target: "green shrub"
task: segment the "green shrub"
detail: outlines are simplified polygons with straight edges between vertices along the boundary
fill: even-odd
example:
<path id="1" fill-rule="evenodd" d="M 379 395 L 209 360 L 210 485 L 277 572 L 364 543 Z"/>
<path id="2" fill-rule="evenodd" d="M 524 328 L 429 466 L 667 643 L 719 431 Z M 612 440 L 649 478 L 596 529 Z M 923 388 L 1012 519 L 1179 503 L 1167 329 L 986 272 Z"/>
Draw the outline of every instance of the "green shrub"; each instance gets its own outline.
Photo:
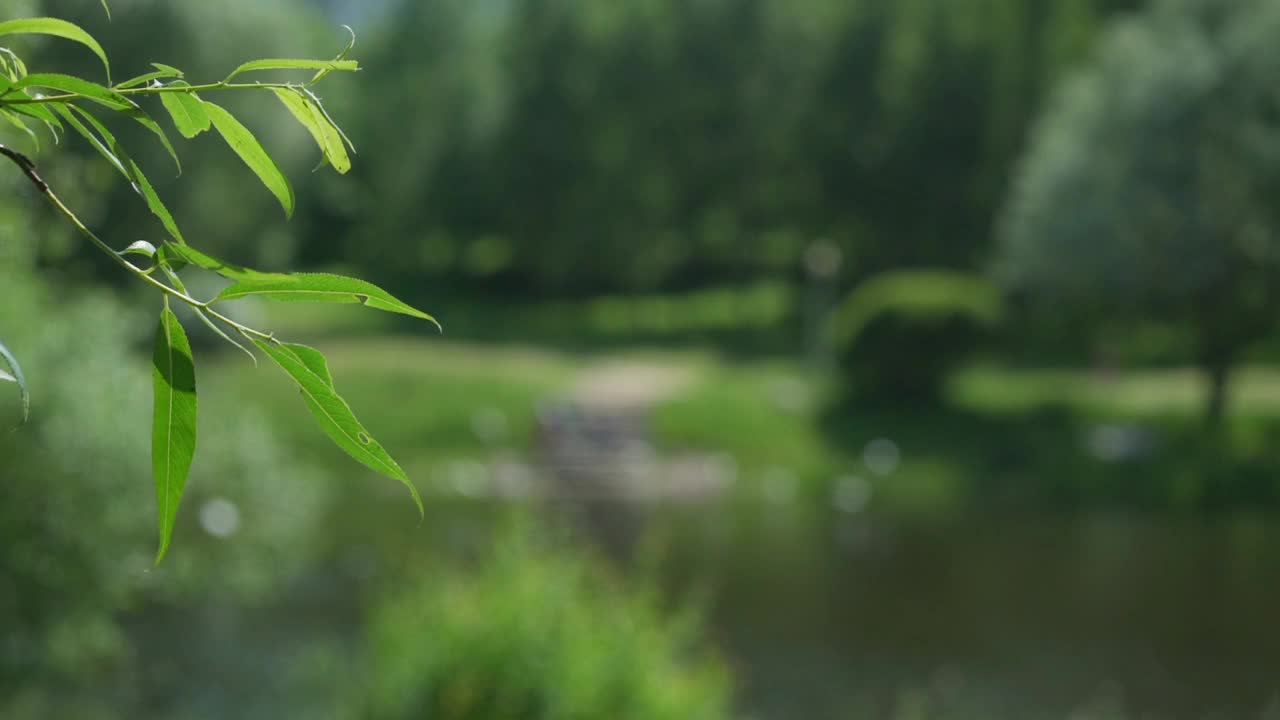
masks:
<path id="1" fill-rule="evenodd" d="M 434 575 L 399 592 L 375 610 L 370 626 L 371 677 L 367 695 L 368 717 L 384 719 L 460 720 L 608 718 L 612 720 L 697 720 L 728 717 L 729 685 L 720 665 L 698 648 L 698 622 L 687 613 L 673 619 L 663 616 L 649 592 L 626 593 L 583 557 L 530 539 L 528 532 L 511 534 L 473 571 Z"/>
<path id="2" fill-rule="evenodd" d="M 919 270 L 885 273 L 865 282 L 849 294 L 833 314 L 829 328 L 842 372 L 847 398 L 854 401 L 931 402 L 938 400 L 947 374 L 976 347 L 985 333 L 999 322 L 1003 310 L 1000 293 L 983 279 L 967 274 L 940 270 Z"/>

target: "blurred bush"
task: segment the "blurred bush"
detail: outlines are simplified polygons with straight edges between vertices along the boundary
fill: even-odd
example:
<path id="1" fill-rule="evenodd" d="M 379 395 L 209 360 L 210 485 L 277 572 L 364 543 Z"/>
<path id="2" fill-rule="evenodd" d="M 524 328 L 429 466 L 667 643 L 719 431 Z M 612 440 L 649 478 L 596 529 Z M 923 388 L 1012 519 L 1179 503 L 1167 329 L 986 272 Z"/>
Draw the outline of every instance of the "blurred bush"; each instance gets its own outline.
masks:
<path id="1" fill-rule="evenodd" d="M 719 664 L 700 650 L 697 618 L 687 612 L 671 619 L 662 614 L 650 590 L 623 591 L 579 553 L 558 550 L 524 531 L 511 532 L 474 571 L 435 575 L 399 592 L 375 610 L 371 623 L 368 717 L 387 719 L 466 720 L 580 718 L 679 720 L 728 717 L 730 695 L 727 676 Z"/>
<path id="2" fill-rule="evenodd" d="M 855 288 L 832 313 L 829 328 L 845 384 L 845 400 L 863 402 L 937 402 L 947 375 L 975 349 L 986 333 L 1002 319 L 1002 301 L 999 291 L 981 278 L 963 273 L 939 270 L 918 270 L 883 273 Z"/>

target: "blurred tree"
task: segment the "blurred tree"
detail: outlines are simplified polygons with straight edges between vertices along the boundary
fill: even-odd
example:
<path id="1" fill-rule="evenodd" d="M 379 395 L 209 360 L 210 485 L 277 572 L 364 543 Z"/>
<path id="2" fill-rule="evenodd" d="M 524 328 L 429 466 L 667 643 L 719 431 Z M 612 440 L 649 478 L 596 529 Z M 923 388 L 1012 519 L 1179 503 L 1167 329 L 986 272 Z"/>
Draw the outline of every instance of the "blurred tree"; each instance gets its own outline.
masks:
<path id="1" fill-rule="evenodd" d="M 1110 29 L 1097 56 L 1056 94 L 1039 123 L 1007 203 L 1003 220 L 1000 272 L 1008 283 L 1033 295 L 1072 302 L 1076 308 L 1157 318 L 1193 329 L 1199 361 L 1211 380 L 1206 415 L 1214 423 L 1225 411 L 1229 370 L 1243 348 L 1273 327 L 1280 297 L 1280 56 L 1280 5 L 1266 0 L 1166 0 Z"/>

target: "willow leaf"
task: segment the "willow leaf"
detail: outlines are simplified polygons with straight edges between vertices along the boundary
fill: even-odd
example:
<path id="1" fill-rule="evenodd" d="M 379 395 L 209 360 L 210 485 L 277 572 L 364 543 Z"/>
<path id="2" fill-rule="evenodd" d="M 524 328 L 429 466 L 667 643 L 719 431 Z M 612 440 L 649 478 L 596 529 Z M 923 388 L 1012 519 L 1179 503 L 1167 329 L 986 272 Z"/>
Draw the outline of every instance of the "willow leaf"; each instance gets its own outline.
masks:
<path id="1" fill-rule="evenodd" d="M 17 384 L 19 390 L 21 407 L 21 422 L 25 423 L 29 417 L 30 399 L 28 386 L 20 366 L 16 358 L 1 341 L 0 344 L 0 357 L 7 365 L 10 371 L 3 374 L 6 380 Z"/>
<path id="2" fill-rule="evenodd" d="M 338 395 L 325 371 L 323 375 L 312 369 L 318 351 L 310 348 L 307 361 L 300 356 L 296 346 L 254 339 L 255 344 L 289 375 L 298 386 L 309 409 L 319 425 L 342 450 L 365 466 L 399 481 L 408 488 L 421 515 L 425 514 L 420 496 L 399 465 L 359 422 L 347 403 Z"/>
<path id="3" fill-rule="evenodd" d="M 208 101 L 203 101 L 206 111 L 214 127 L 232 149 L 259 178 L 268 189 L 275 195 L 282 206 L 287 217 L 291 217 L 294 209 L 294 195 L 293 190 L 284 174 L 250 131 L 230 113 L 220 106 Z"/>
<path id="4" fill-rule="evenodd" d="M 235 265 L 213 257 L 189 245 L 177 245 L 167 242 L 161 249 L 161 254 L 165 261 L 172 265 L 176 260 L 191 264 L 204 269 L 210 270 L 224 277 L 234 280 L 259 280 L 275 278 L 288 278 L 288 275 L 276 273 L 266 273 Z"/>
<path id="5" fill-rule="evenodd" d="M 214 298 L 214 302 L 251 297 L 262 297 L 283 301 L 346 303 L 359 303 L 371 308 L 407 315 L 429 321 L 440 327 L 433 317 L 405 303 L 374 284 L 354 278 L 324 273 L 297 273 L 240 280 L 224 289 Z"/>
<path id="6" fill-rule="evenodd" d="M 173 120 L 174 125 L 185 138 L 191 139 L 210 128 L 211 122 L 203 102 L 192 94 L 187 92 L 166 92 L 160 94 L 161 101 Z M 173 87 L 190 87 L 187 83 L 180 81 L 175 81 L 168 86 Z"/>
<path id="7" fill-rule="evenodd" d="M 342 137 L 337 129 L 328 118 L 310 99 L 291 89 L 273 88 L 275 94 L 294 117 L 312 136 L 324 157 L 338 173 L 344 174 L 352 167 Z"/>
<path id="8" fill-rule="evenodd" d="M 355 71 L 359 69 L 357 61 L 339 59 L 329 60 L 307 59 L 271 58 L 252 60 L 242 64 L 232 71 L 223 82 L 228 81 L 241 74 L 253 71 L 281 69 L 308 69 L 322 71 Z"/>
<path id="9" fill-rule="evenodd" d="M 132 100 L 110 88 L 75 76 L 56 73 L 34 73 L 26 76 L 13 85 L 16 89 L 31 87 L 43 87 L 77 95 L 96 102 L 115 110 L 124 110 L 138 107 Z"/>
<path id="10" fill-rule="evenodd" d="M 41 34 L 59 37 L 77 42 L 87 47 L 97 55 L 103 65 L 109 80 L 110 76 L 110 69 L 108 57 L 102 47 L 90 34 L 74 23 L 56 18 L 43 17 L 16 19 L 0 22 L 0 36 L 12 34 Z"/>
<path id="11" fill-rule="evenodd" d="M 154 413 L 152 441 L 152 462 L 156 496 L 159 534 L 159 547 L 155 563 L 159 564 L 170 544 L 175 520 L 195 450 L 197 405 L 195 369 L 189 341 L 176 316 L 166 304 L 161 315 L 155 342 L 153 360 Z"/>

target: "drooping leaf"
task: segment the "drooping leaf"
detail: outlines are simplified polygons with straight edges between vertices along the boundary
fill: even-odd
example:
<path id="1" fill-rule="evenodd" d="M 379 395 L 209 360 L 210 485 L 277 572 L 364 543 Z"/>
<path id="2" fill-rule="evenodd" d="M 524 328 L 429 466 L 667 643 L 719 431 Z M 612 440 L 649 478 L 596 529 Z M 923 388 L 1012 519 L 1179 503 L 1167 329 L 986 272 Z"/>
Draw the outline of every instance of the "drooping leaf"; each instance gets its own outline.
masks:
<path id="1" fill-rule="evenodd" d="M 111 20 L 111 12 L 107 0 L 101 0 L 101 4 L 106 14 L 109 21 Z"/>
<path id="2" fill-rule="evenodd" d="M 42 87 L 78 95 L 116 110 L 137 108 L 136 102 L 108 87 L 74 76 L 56 73 L 34 73 L 28 75 L 14 85 L 15 88 Z"/>
<path id="3" fill-rule="evenodd" d="M 348 43 L 338 55 L 333 59 L 336 61 L 344 60 L 354 46 L 356 41 L 355 31 L 349 25 L 343 24 L 341 27 L 346 30 L 349 36 Z M 321 69 L 314 74 L 309 84 L 315 84 L 325 77 L 330 71 L 327 69 Z"/>
<path id="4" fill-rule="evenodd" d="M 15 127 L 30 137 L 34 145 L 36 152 L 39 152 L 40 147 L 38 137 L 34 131 L 26 125 L 25 121 L 19 116 L 7 108 L 0 107 L 0 114 Z"/>
<path id="5" fill-rule="evenodd" d="M 315 107 L 324 117 L 339 135 L 353 155 L 357 152 L 354 145 L 338 124 L 332 118 L 324 107 L 319 98 L 308 88 L 303 87 L 298 89 L 311 100 Z"/>
<path id="6" fill-rule="evenodd" d="M 411 316 L 429 321 L 439 326 L 433 317 L 405 303 L 374 284 L 358 279 L 324 273 L 297 273 L 263 278 L 242 279 L 224 289 L 214 298 L 214 302 L 250 297 L 264 297 L 276 300 L 345 303 L 360 303 L 372 308 Z"/>
<path id="7" fill-rule="evenodd" d="M 96 54 L 104 66 L 109 82 L 110 76 L 110 69 L 108 57 L 103 49 L 91 35 L 75 24 L 61 19 L 46 17 L 16 19 L 0 22 L 0 36 L 12 34 L 41 34 L 59 37 L 77 42 L 87 47 Z"/>
<path id="8" fill-rule="evenodd" d="M 203 308 L 197 307 L 190 308 L 199 320 L 212 331 L 224 340 L 249 356 L 252 362 L 257 366 L 257 357 L 242 344 L 232 338 L 216 323 L 208 315 Z M 187 288 L 174 268 L 164 259 L 163 254 L 158 250 L 161 256 L 158 265 L 162 271 L 176 289 L 183 293 L 189 294 Z"/>
<path id="9" fill-rule="evenodd" d="M 277 273 L 266 273 L 235 265 L 213 257 L 189 245 L 177 245 L 167 242 L 161 249 L 161 253 L 166 262 L 172 264 L 175 259 L 209 270 L 229 279 L 236 280 L 260 280 L 276 278 L 288 278 L 288 275 Z"/>
<path id="10" fill-rule="evenodd" d="M 53 107 L 65 120 L 94 146 L 130 183 L 133 189 L 143 198 L 149 209 L 160 221 L 170 235 L 180 243 L 185 242 L 170 212 L 160 199 L 141 169 L 120 146 L 111 132 L 93 115 L 85 109 L 73 104 L 58 104 Z M 78 119 L 77 115 L 90 124 L 96 132 L 91 131 Z"/>
<path id="11" fill-rule="evenodd" d="M 260 179 L 263 183 L 276 197 L 281 204 L 287 217 L 291 217 L 294 209 L 294 197 L 293 190 L 284 174 L 250 131 L 227 111 L 220 106 L 208 101 L 203 101 L 206 111 L 215 128 L 231 148 Z"/>
<path id="12" fill-rule="evenodd" d="M 345 174 L 352 166 L 341 136 L 336 128 L 327 117 L 310 99 L 291 89 L 273 88 L 275 94 L 294 117 L 310 133 L 326 159 L 338 173 Z"/>
<path id="13" fill-rule="evenodd" d="M 334 382 L 325 357 L 321 352 L 316 349 L 306 345 L 291 343 L 282 343 L 282 345 L 292 351 L 303 363 L 309 370 L 322 380 L 331 388 L 334 388 Z"/>
<path id="14" fill-rule="evenodd" d="M 191 94 L 184 92 L 166 92 L 160 94 L 161 102 L 169 113 L 175 126 L 184 137 L 190 139 L 210 128 L 211 122 L 202 101 Z M 180 81 L 175 81 L 169 86 L 178 87 L 190 87 L 187 83 Z"/>
<path id="15" fill-rule="evenodd" d="M 337 393 L 331 383 L 326 367 L 321 375 L 312 369 L 319 351 L 310 350 L 307 361 L 300 356 L 296 345 L 287 345 L 255 339 L 255 344 L 289 375 L 298 386 L 310 411 L 320 426 L 338 446 L 357 461 L 378 472 L 400 481 L 408 488 L 421 515 L 425 513 L 420 496 L 401 468 L 359 422 L 347 404 Z"/>
<path id="16" fill-rule="evenodd" d="M 21 423 L 25 423 L 29 417 L 30 399 L 28 386 L 20 366 L 16 358 L 1 341 L 0 344 L 0 357 L 7 365 L 10 372 L 4 373 L 4 379 L 17 384 L 19 390 L 21 407 Z"/>
<path id="17" fill-rule="evenodd" d="M 127 115 L 156 135 L 174 162 L 179 174 L 181 174 L 181 163 L 175 150 L 164 131 L 146 112 L 139 108 L 135 110 L 126 111 Z"/>
<path id="18" fill-rule="evenodd" d="M 128 179 L 129 173 L 121 161 L 108 145 L 114 143 L 114 139 L 108 131 L 105 137 L 100 137 L 83 124 L 71 109 L 83 110 L 77 106 L 57 103 L 51 104 L 51 108 L 77 132 L 83 137 L 119 172 Z"/>
<path id="19" fill-rule="evenodd" d="M 340 59 L 332 60 L 306 59 L 268 58 L 250 61 L 242 64 L 230 73 L 224 81 L 229 81 L 240 74 L 253 71 L 280 69 L 305 69 L 325 71 L 355 71 L 359 69 L 357 61 Z"/>
<path id="20" fill-rule="evenodd" d="M 59 138 L 58 132 L 65 129 L 57 115 L 50 109 L 49 105 L 56 105 L 56 102 L 46 104 L 19 104 L 6 106 L 8 110 L 41 120 L 45 125 L 57 143 Z"/>
<path id="21" fill-rule="evenodd" d="M 166 305 L 161 315 L 155 342 L 153 362 L 154 414 L 152 441 L 152 459 L 156 496 L 159 533 L 159 546 L 156 564 L 164 557 L 171 540 L 176 514 L 182 497 L 195 449 L 197 405 L 196 378 L 190 344 L 176 316 Z"/>

